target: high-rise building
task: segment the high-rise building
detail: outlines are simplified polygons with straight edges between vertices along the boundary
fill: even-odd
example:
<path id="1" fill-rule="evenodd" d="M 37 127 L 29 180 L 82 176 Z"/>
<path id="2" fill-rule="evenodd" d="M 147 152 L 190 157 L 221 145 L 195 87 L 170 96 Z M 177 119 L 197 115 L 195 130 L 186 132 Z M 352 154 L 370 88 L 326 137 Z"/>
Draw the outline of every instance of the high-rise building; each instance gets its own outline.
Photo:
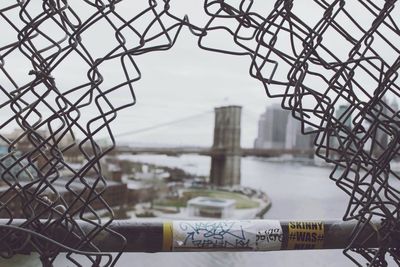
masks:
<path id="1" fill-rule="evenodd" d="M 297 133 L 297 135 L 295 149 L 304 150 L 310 150 L 314 148 L 314 139 L 316 138 L 316 134 L 314 133 L 310 133 L 306 135 L 302 134 L 301 130 L 300 129 Z M 305 127 L 305 132 L 311 132 L 313 128 L 309 127 Z"/>
<path id="2" fill-rule="evenodd" d="M 301 125 L 299 121 L 298 121 L 289 114 L 288 113 L 288 118 L 286 128 L 285 149 L 293 149 L 296 147 L 296 143 L 298 138 L 298 134 L 301 130 Z"/>
<path id="3" fill-rule="evenodd" d="M 385 150 L 389 141 L 389 137 L 388 133 L 380 129 L 379 130 L 377 134 L 379 135 L 378 143 L 379 141 L 383 147 Z M 382 116 L 381 120 L 383 121 L 388 119 L 386 117 L 392 116 L 392 113 L 389 109 L 382 105 L 383 107 L 382 112 Z M 385 97 L 381 100 L 387 104 L 389 104 L 388 98 L 386 97 Z M 384 126 L 380 127 L 383 128 L 387 128 Z"/>
<path id="4" fill-rule="evenodd" d="M 351 130 L 352 127 L 352 120 L 351 115 L 349 111 L 349 105 L 340 105 L 336 111 L 336 119 L 338 120 Z"/>
<path id="5" fill-rule="evenodd" d="M 286 140 L 285 149 L 291 150 L 311 150 L 313 147 L 313 143 L 315 136 L 315 134 L 308 134 L 306 135 L 302 134 L 301 129 L 301 122 L 289 114 L 288 119 L 286 130 Z M 305 128 L 306 132 L 310 132 L 311 131 L 311 127 L 307 127 L 309 128 Z"/>
<path id="6" fill-rule="evenodd" d="M 258 135 L 254 143 L 255 148 L 265 148 L 281 149 L 285 148 L 286 142 L 286 130 L 289 112 L 289 111 L 283 109 L 277 104 L 266 107 L 266 112 L 262 114 L 259 120 L 258 127 Z"/>
<path id="7" fill-rule="evenodd" d="M 301 132 L 301 123 L 293 117 L 290 112 L 281 108 L 280 105 L 273 105 L 267 107 L 265 112 L 260 117 L 258 124 L 258 135 L 254 143 L 254 148 L 265 149 L 276 149 L 299 150 L 309 150 L 313 148 L 313 141 L 316 135 L 303 135 Z M 312 129 L 306 129 L 309 131 Z"/>
<path id="8" fill-rule="evenodd" d="M 393 115 L 393 112 L 388 109 L 385 105 L 381 104 L 382 105 L 377 105 L 375 110 L 374 111 L 374 115 L 379 119 L 374 121 L 377 122 L 374 126 L 376 130 L 374 143 L 373 144 L 372 150 L 376 155 L 380 155 L 384 151 L 386 150 L 390 139 L 389 132 L 386 131 L 386 126 L 384 123 L 387 119 Z M 389 105 L 389 101 L 387 97 L 384 96 L 381 101 L 388 105 Z M 390 108 L 393 109 L 393 107 Z"/>

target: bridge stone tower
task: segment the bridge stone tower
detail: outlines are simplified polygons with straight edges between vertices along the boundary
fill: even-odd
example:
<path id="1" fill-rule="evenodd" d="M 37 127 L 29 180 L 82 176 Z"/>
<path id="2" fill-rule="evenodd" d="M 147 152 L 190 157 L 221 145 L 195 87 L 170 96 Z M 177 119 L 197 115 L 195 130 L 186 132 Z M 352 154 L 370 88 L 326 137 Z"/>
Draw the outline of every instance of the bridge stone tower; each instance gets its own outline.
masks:
<path id="1" fill-rule="evenodd" d="M 217 186 L 230 186 L 240 184 L 241 162 L 241 149 L 240 142 L 241 120 L 241 106 L 226 106 L 215 108 L 215 116 L 214 139 L 212 149 L 212 157 L 210 175 L 210 184 Z"/>

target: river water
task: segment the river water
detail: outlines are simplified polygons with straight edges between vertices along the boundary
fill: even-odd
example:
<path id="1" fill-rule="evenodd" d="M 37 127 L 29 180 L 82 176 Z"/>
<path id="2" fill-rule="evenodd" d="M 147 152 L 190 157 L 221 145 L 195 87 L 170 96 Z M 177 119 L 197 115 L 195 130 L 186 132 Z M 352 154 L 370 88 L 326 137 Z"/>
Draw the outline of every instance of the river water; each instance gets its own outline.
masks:
<path id="1" fill-rule="evenodd" d="M 331 169 L 290 162 L 268 162 L 244 157 L 242 161 L 242 185 L 261 189 L 269 195 L 272 201 L 272 206 L 265 216 L 265 219 L 340 219 L 344 213 L 348 198 L 328 177 Z M 230 253 L 226 252 L 204 253 L 156 253 L 152 254 L 140 253 L 124 253 L 118 262 L 117 266 L 174 267 L 196 267 L 211 266 L 215 267 L 270 266 L 356 266 L 343 255 L 341 250 L 317 250 L 315 251 L 289 251 L 267 252 L 250 252 Z M 197 156 L 167 157 L 163 156 L 142 156 L 128 156 L 132 159 L 167 166 L 175 166 L 200 175 L 208 175 L 211 160 L 207 157 Z M 37 258 L 29 257 L 29 260 L 19 261 L 17 266 L 41 266 Z M 60 256 L 54 266 L 74 266 Z M 6 261 L 0 261 L 0 266 L 9 266 Z"/>
<path id="2" fill-rule="evenodd" d="M 242 185 L 261 189 L 269 195 L 272 201 L 272 206 L 265 216 L 265 219 L 339 219 L 343 216 L 347 201 L 347 196 L 328 178 L 331 168 L 327 168 L 305 165 L 300 163 L 282 162 L 268 162 L 244 157 L 242 161 Z M 344 256 L 341 250 L 319 250 L 317 251 L 295 251 L 228 253 L 227 252 L 205 253 L 161 253 L 151 254 L 139 253 L 123 254 L 117 266 L 143 266 L 150 267 L 171 266 L 178 267 L 227 266 L 232 267 L 253 266 L 355 266 L 352 262 Z M 208 157 L 194 156 L 183 156 L 178 158 L 161 156 L 133 156 L 137 160 L 170 166 L 176 166 L 200 175 L 208 175 L 209 171 L 210 161 Z"/>

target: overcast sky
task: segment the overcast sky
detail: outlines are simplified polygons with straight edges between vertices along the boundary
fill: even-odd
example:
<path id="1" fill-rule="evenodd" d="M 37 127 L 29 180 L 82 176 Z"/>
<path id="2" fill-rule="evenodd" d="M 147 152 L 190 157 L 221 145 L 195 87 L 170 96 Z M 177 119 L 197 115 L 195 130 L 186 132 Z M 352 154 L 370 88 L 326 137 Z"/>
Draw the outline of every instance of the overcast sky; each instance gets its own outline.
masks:
<path id="1" fill-rule="evenodd" d="M 249 59 L 244 57 L 234 57 L 227 55 L 212 53 L 199 49 L 196 45 L 196 41 L 191 35 L 184 33 L 174 48 L 170 51 L 153 53 L 140 56 L 137 61 L 142 71 L 143 77 L 136 85 L 137 105 L 130 110 L 122 111 L 119 120 L 122 125 L 130 126 L 129 129 L 141 128 L 209 111 L 213 111 L 215 107 L 233 104 L 243 106 L 242 123 L 243 144 L 251 145 L 256 133 L 257 116 L 261 114 L 270 100 L 267 99 L 262 84 L 248 75 Z M 210 145 L 212 141 L 213 122 L 213 112 L 194 119 L 177 124 L 138 134 L 136 138 L 151 142 L 161 142 L 172 143 L 181 142 L 187 144 L 192 144 Z M 125 131 L 127 127 L 123 130 L 121 125 L 120 131 Z"/>
<path id="2" fill-rule="evenodd" d="M 142 73 L 142 79 L 135 85 L 136 89 L 137 103 L 135 107 L 122 111 L 116 124 L 115 133 L 133 129 L 139 129 L 210 111 L 210 113 L 196 118 L 191 121 L 187 121 L 138 134 L 131 138 L 138 142 L 158 143 L 208 146 L 212 144 L 214 117 L 212 112 L 215 107 L 234 104 L 243 106 L 242 121 L 242 146 L 252 146 L 254 138 L 256 137 L 258 116 L 264 111 L 267 104 L 272 101 L 267 99 L 262 84 L 249 75 L 250 58 L 243 56 L 239 57 L 210 52 L 200 49 L 197 44 L 197 38 L 190 33 L 188 29 L 184 29 L 181 33 L 176 44 L 171 50 L 146 54 L 137 57 L 136 59 Z M 171 12 L 181 17 L 187 14 L 192 22 L 197 25 L 204 25 L 207 21 L 207 16 L 198 11 L 203 9 L 203 1 L 172 1 Z M 223 39 L 215 38 L 220 46 L 234 47 Z M 127 137 L 121 137 L 120 140 L 127 140 Z"/>

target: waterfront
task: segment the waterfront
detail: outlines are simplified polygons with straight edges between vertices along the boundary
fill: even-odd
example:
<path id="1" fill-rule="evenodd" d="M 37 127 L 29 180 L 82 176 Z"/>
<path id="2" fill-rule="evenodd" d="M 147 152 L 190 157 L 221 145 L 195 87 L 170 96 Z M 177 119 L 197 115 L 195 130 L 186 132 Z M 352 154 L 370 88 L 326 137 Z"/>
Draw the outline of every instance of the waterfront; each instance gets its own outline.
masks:
<path id="1" fill-rule="evenodd" d="M 244 157 L 242 161 L 242 185 L 261 189 L 268 193 L 272 201 L 272 206 L 265 216 L 266 219 L 334 219 L 341 218 L 347 203 L 347 198 L 343 192 L 337 188 L 333 181 L 329 180 L 330 169 L 287 162 L 268 162 Z M 124 253 L 118 262 L 117 266 L 136 266 L 157 267 L 161 264 L 165 266 L 184 267 L 217 266 L 229 266 L 233 267 L 262 265 L 279 266 L 355 266 L 343 255 L 341 250 L 324 251 L 298 251 L 229 253 L 225 252 L 211 253 L 156 253 L 152 254 L 140 253 Z M 199 175 L 208 175 L 210 160 L 208 157 L 194 156 L 171 157 L 161 156 L 128 156 L 132 159 L 167 166 L 175 166 Z M 19 261 L 13 266 L 41 266 L 39 259 L 33 256 L 23 262 Z M 75 266 L 60 255 L 54 266 Z M 0 266 L 10 266 L 7 261 L 0 261 Z"/>
<path id="2" fill-rule="evenodd" d="M 336 187 L 335 183 L 328 178 L 331 169 L 286 162 L 268 162 L 244 157 L 242 161 L 242 185 L 261 189 L 268 193 L 272 201 L 272 206 L 265 216 L 266 219 L 332 219 L 341 218 L 347 203 L 347 196 Z M 247 253 L 161 253 L 151 254 L 139 253 L 123 254 L 117 266 L 136 266 L 157 267 L 161 264 L 166 266 L 183 267 L 218 266 L 229 266 L 233 267 L 262 265 L 277 266 L 355 266 L 343 255 L 341 250 L 334 250 L 326 251 L 321 250 L 317 251 L 292 251 Z M 199 175 L 208 175 L 210 161 L 209 157 L 193 156 L 172 157 L 160 156 L 131 156 L 136 160 L 171 166 L 176 166 Z"/>

